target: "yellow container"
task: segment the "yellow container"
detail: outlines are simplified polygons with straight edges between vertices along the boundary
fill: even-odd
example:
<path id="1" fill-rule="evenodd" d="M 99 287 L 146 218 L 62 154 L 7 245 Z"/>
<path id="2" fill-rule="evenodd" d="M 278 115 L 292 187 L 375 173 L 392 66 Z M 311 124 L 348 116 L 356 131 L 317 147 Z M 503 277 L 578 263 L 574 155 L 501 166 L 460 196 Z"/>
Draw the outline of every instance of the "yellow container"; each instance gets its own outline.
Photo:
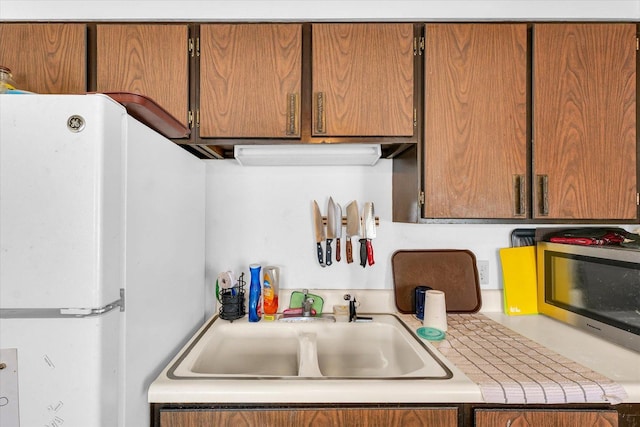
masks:
<path id="1" fill-rule="evenodd" d="M 0 66 L 0 93 L 5 93 L 10 90 L 15 90 L 15 82 L 12 75 L 11 71 L 8 67 Z"/>

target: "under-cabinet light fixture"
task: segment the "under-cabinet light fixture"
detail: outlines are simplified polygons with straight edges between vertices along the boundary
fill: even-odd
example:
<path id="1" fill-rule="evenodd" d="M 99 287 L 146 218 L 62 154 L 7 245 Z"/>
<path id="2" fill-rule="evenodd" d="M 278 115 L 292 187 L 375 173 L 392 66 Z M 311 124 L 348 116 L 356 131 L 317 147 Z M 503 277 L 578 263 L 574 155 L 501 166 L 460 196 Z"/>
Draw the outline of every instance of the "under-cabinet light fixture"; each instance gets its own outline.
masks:
<path id="1" fill-rule="evenodd" d="M 324 166 L 347 165 L 374 166 L 381 156 L 381 148 L 379 144 L 328 144 L 294 144 L 272 145 L 238 145 L 234 147 L 234 156 L 238 163 L 244 166 Z"/>

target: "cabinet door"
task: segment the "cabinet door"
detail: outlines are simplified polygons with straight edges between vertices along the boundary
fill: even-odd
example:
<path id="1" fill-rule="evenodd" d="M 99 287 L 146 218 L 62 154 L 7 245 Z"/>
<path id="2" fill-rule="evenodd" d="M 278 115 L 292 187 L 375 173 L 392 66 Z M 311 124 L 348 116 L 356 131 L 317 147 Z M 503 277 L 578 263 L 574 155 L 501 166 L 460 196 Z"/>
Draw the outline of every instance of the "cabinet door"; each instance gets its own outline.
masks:
<path id="1" fill-rule="evenodd" d="M 201 26 L 200 135 L 204 137 L 269 138 L 295 138 L 300 136 L 300 101 L 302 62 L 302 33 L 300 24 L 210 24 Z"/>
<path id="2" fill-rule="evenodd" d="M 298 427 L 311 426 L 315 427 L 352 426 L 406 427 L 454 427 L 458 425 L 457 409 L 453 408 L 431 409 L 370 409 L 366 408 L 340 409 L 329 408 L 325 409 L 303 409 L 293 410 L 289 408 L 285 408 L 277 410 L 212 410 L 190 411 L 174 411 L 164 410 L 160 412 L 160 427 L 238 426 L 287 427 Z"/>
<path id="3" fill-rule="evenodd" d="M 87 89 L 86 79 L 87 71 L 87 62 L 86 53 L 87 49 L 86 28 L 85 24 L 44 24 L 32 23 L 24 24 L 2 23 L 0 27 L 0 64 L 11 69 L 18 89 L 45 94 L 85 93 Z"/>
<path id="4" fill-rule="evenodd" d="M 534 217 L 556 219 L 637 219 L 636 143 L 636 24 L 600 23 L 555 23 L 534 25 L 533 88 L 534 200 Z"/>
<path id="5" fill-rule="evenodd" d="M 102 24 L 97 26 L 97 92 L 131 92 L 146 96 L 152 99 L 184 125 L 188 126 L 189 95 L 188 50 L 188 27 L 184 25 L 128 24 Z"/>
<path id="6" fill-rule="evenodd" d="M 412 24 L 312 24 L 312 119 L 314 136 L 412 136 L 414 131 L 414 58 L 413 49 L 414 37 Z"/>
<path id="7" fill-rule="evenodd" d="M 533 427 L 542 426 L 565 427 L 618 427 L 618 415 L 616 411 L 594 410 L 583 410 L 579 411 L 575 410 L 538 410 L 522 411 L 500 410 L 475 410 L 475 426 L 478 427 Z"/>
<path id="8" fill-rule="evenodd" d="M 425 89 L 424 186 L 425 197 L 424 216 L 430 218 L 523 218 L 527 212 L 527 144 L 526 140 L 527 118 L 527 24 L 428 24 L 425 33 Z"/>

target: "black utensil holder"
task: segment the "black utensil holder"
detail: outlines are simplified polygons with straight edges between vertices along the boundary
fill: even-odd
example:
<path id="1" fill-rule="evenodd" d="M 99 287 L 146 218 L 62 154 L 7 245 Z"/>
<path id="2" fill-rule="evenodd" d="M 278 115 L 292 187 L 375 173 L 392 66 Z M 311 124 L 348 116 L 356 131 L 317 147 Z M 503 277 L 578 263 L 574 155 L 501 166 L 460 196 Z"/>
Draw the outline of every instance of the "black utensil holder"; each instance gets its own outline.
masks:
<path id="1" fill-rule="evenodd" d="M 244 317 L 246 313 L 245 302 L 245 295 L 244 286 L 238 286 L 221 290 L 220 295 L 220 301 L 221 305 L 219 309 L 219 314 L 222 319 L 232 321 Z"/>

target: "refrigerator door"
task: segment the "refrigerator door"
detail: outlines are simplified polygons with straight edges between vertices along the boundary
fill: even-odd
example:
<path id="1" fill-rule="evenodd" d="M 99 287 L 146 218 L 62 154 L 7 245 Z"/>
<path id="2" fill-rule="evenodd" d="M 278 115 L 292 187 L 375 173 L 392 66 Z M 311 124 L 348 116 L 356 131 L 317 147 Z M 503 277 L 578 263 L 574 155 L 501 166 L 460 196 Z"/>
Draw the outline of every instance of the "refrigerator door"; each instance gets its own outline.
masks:
<path id="1" fill-rule="evenodd" d="M 0 95 L 0 352 L 17 353 L 21 426 L 149 426 L 148 386 L 170 359 L 204 322 L 204 290 L 205 166 L 202 161 L 130 117 L 123 108 L 105 95 Z M 121 299 L 121 291 L 127 295 L 124 310 L 112 309 Z M 78 115 L 84 125 L 78 133 L 66 127 L 79 125 Z M 0 426 L 8 423 L 0 414 Z"/>
<path id="2" fill-rule="evenodd" d="M 82 319 L 68 318 L 42 319 L 0 319 L 0 346 L 1 350 L 14 349 L 17 353 L 18 400 L 7 402 L 6 407 L 0 404 L 0 426 L 17 426 L 10 410 L 18 408 L 20 426 L 85 426 L 89 427 L 118 426 L 118 345 L 121 317 L 120 311 L 112 311 L 104 315 Z M 8 396 L 11 390 L 3 390 L 10 385 L 3 382 L 0 386 L 0 396 Z"/>
<path id="3" fill-rule="evenodd" d="M 122 165 L 126 109 L 104 95 L 6 95 L 0 98 L 0 307 L 6 315 L 8 309 L 24 309 L 28 318 L 31 310 L 51 309 L 55 310 L 71 308 L 70 314 L 86 314 L 87 309 L 104 307 L 120 298 L 120 290 L 123 286 L 124 234 L 124 176 Z"/>

